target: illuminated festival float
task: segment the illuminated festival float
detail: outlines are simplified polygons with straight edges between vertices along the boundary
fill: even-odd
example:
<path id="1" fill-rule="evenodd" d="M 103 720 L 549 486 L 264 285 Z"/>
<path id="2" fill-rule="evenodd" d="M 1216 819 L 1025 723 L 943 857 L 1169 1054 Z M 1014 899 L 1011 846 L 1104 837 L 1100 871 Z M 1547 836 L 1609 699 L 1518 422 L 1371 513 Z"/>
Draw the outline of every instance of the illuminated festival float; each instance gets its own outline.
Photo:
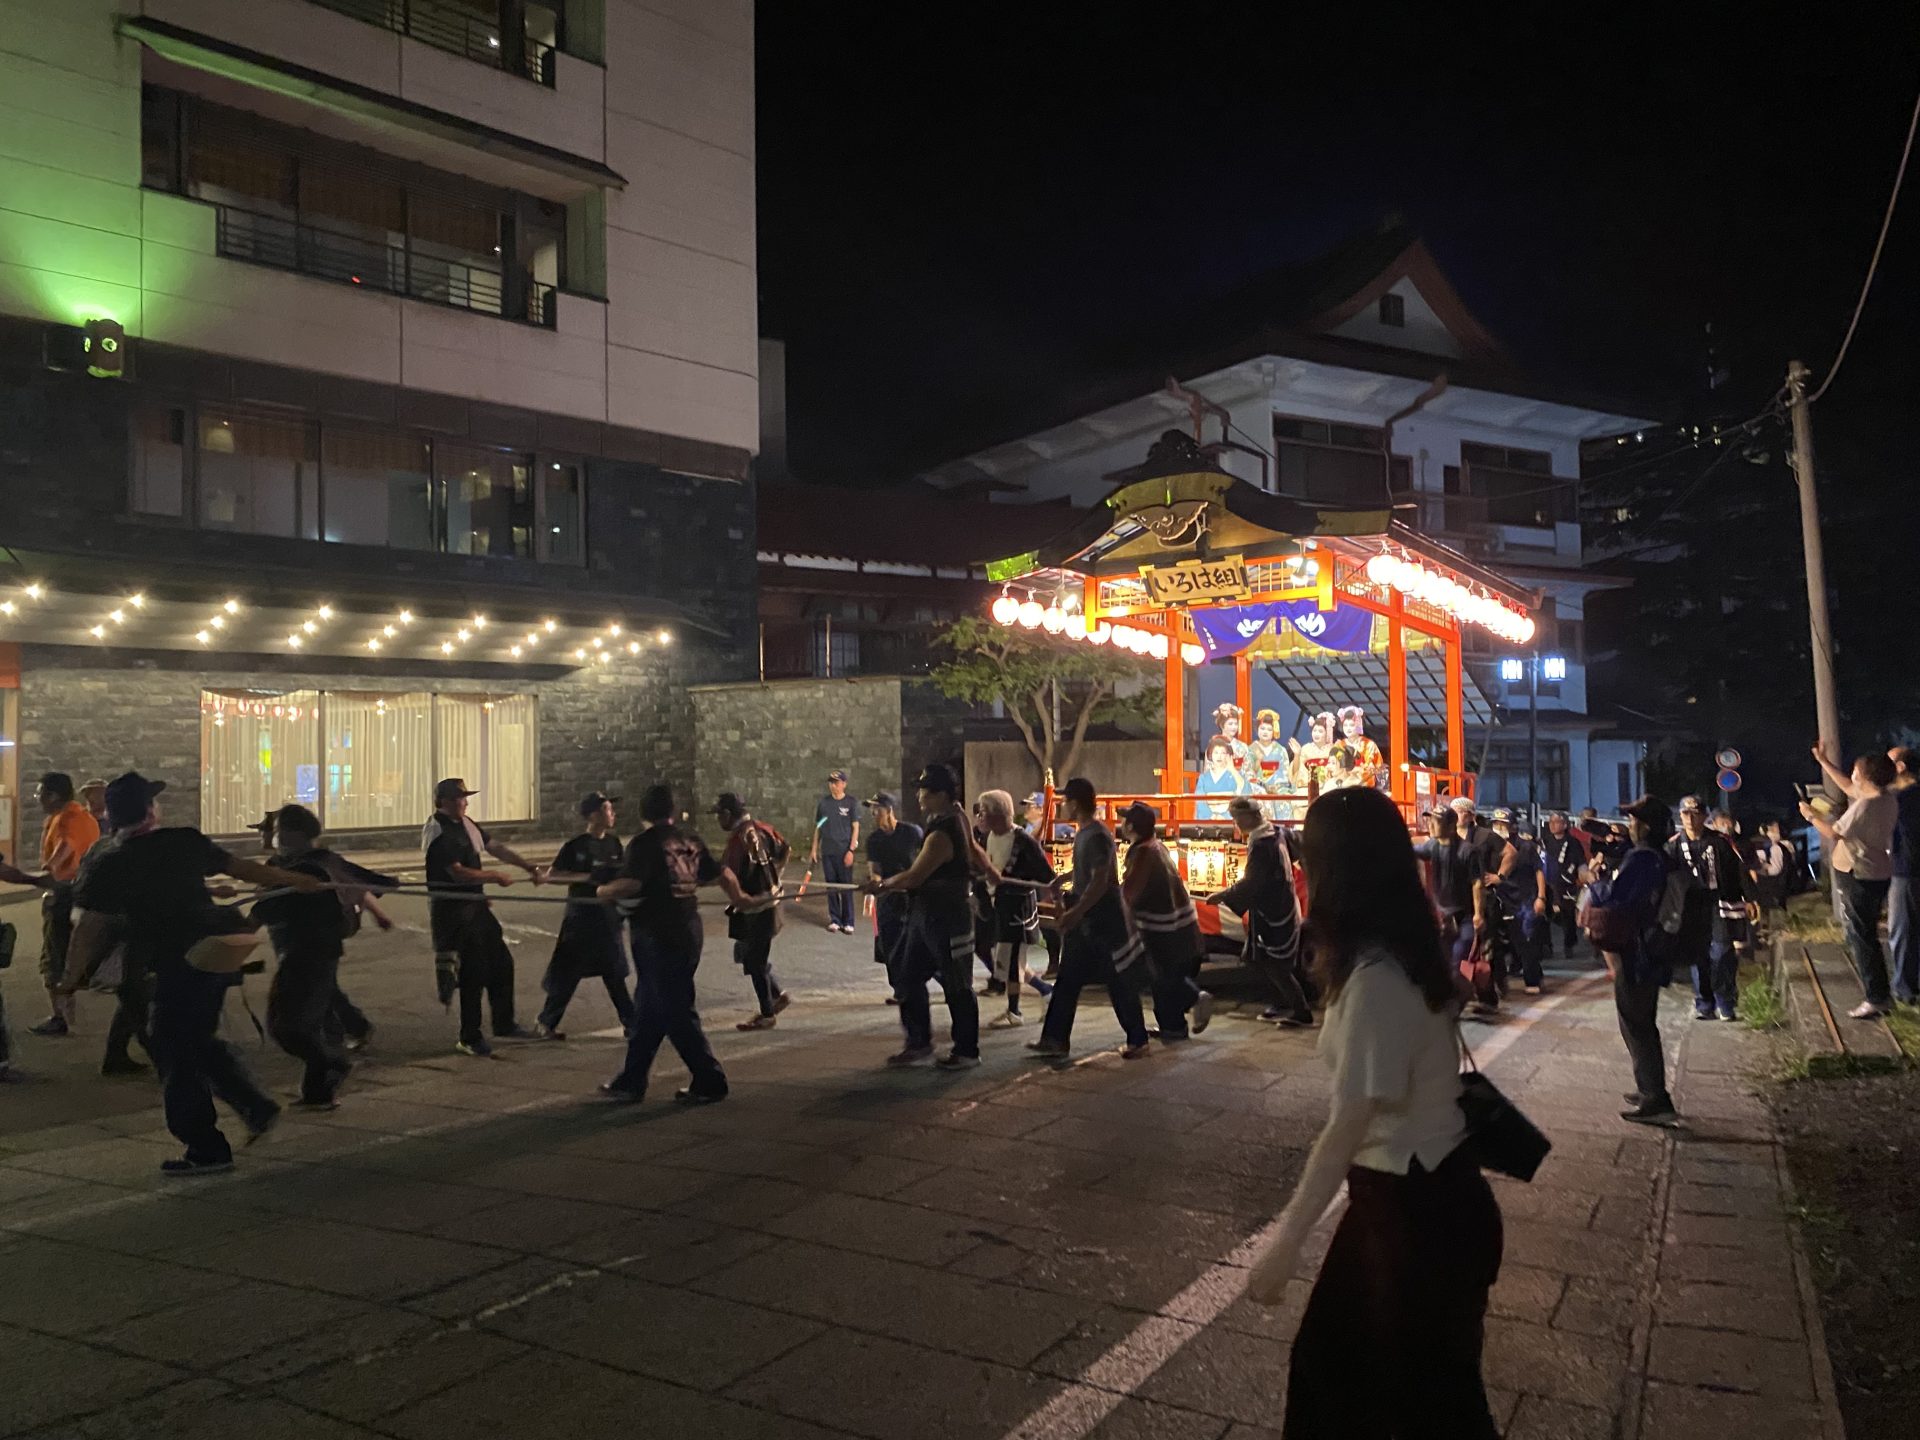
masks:
<path id="1" fill-rule="evenodd" d="M 1109 823 L 1135 799 L 1152 804 L 1192 889 L 1205 893 L 1237 879 L 1241 852 L 1226 810 L 1232 796 L 1245 794 L 1278 823 L 1296 824 L 1322 789 L 1372 784 L 1392 795 L 1416 829 L 1418 815 L 1440 800 L 1474 793 L 1465 740 L 1466 726 L 1491 724 L 1493 710 L 1463 665 L 1463 647 L 1478 630 L 1506 647 L 1529 647 L 1536 629 L 1529 593 L 1405 525 L 1386 502 L 1376 508 L 1326 505 L 1277 494 L 1222 471 L 1184 434 L 1169 431 L 1101 503 L 1039 549 L 992 562 L 988 577 L 1003 587 L 991 608 L 996 622 L 1055 634 L 1065 643 L 1116 645 L 1164 663 L 1164 749 L 1156 793 L 1103 795 L 1099 805 Z M 1200 713 L 1188 698 L 1197 694 L 1201 666 L 1232 666 L 1233 697 Z M 1269 674 L 1290 702 L 1291 724 L 1275 708 L 1253 708 L 1255 670 Z M 1053 835 L 1054 788 L 1048 784 L 1046 835 Z"/>

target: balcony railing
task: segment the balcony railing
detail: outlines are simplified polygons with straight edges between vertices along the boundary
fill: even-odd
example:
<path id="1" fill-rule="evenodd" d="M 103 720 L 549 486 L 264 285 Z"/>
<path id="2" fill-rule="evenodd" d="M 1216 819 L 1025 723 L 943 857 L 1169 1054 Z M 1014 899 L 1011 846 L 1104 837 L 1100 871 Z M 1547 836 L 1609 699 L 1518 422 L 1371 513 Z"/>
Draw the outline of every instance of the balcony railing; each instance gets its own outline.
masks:
<path id="1" fill-rule="evenodd" d="M 554 48 L 525 35 L 516 46 L 498 23 L 475 15 L 466 9 L 429 0 L 313 0 L 324 7 L 457 55 L 522 76 L 548 87 L 554 86 Z"/>
<path id="2" fill-rule="evenodd" d="M 216 224 L 216 251 L 221 256 L 550 328 L 557 322 L 554 287 L 494 270 L 280 217 L 218 205 Z M 510 301 L 509 291 L 524 292 Z"/>

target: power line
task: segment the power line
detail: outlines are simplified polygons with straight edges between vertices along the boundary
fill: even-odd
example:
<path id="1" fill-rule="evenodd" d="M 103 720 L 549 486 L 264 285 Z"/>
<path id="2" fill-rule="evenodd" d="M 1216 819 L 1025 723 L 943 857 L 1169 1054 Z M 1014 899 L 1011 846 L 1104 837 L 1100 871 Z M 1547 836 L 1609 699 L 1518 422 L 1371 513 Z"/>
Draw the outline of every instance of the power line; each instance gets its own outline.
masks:
<path id="1" fill-rule="evenodd" d="M 1920 127 L 1920 97 L 1917 97 L 1902 152 L 1870 263 L 1839 351 L 1818 389 L 1808 398 L 1809 405 L 1816 403 L 1826 392 L 1837 376 L 1851 344 L 1879 263 L 1913 147 L 1916 129 Z"/>

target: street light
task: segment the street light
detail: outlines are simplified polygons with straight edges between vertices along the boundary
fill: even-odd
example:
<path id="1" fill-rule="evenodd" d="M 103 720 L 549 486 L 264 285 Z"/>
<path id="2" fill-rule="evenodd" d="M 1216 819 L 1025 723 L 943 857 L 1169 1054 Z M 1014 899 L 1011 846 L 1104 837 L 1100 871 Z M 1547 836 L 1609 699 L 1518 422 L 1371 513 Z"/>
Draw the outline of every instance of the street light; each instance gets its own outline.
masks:
<path id="1" fill-rule="evenodd" d="M 1537 649 L 1527 656 L 1502 657 L 1499 663 L 1500 678 L 1505 682 L 1516 683 L 1524 678 L 1528 683 L 1528 738 L 1529 754 L 1528 815 L 1535 834 L 1539 833 L 1538 711 L 1539 683 L 1542 679 L 1552 683 L 1565 682 L 1568 672 L 1566 656 L 1555 654 L 1542 656 Z"/>

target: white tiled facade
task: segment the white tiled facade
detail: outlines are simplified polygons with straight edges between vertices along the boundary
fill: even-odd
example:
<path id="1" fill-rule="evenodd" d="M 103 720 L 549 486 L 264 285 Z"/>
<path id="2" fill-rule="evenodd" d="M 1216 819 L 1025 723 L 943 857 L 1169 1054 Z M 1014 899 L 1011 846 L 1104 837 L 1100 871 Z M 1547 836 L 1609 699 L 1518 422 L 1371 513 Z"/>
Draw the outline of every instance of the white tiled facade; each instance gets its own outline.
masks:
<path id="1" fill-rule="evenodd" d="M 72 324 L 103 316 L 119 320 L 132 336 L 197 350 L 520 407 L 752 450 L 758 434 L 752 11 L 747 0 L 601 0 L 604 65 L 559 52 L 549 88 L 300 0 L 0 0 L 0 314 Z M 605 297 L 562 291 L 551 330 L 226 260 L 215 254 L 213 209 L 189 198 L 141 189 L 140 88 L 157 59 L 116 25 L 121 16 L 162 22 L 338 82 L 502 132 L 616 173 L 626 184 L 605 189 Z M 421 143 L 376 119 L 313 105 L 294 95 L 223 75 L 208 80 L 221 102 L 511 187 L 517 163 L 479 144 L 465 157 L 455 142 Z M 593 186 L 555 179 L 542 194 L 575 206 Z"/>

